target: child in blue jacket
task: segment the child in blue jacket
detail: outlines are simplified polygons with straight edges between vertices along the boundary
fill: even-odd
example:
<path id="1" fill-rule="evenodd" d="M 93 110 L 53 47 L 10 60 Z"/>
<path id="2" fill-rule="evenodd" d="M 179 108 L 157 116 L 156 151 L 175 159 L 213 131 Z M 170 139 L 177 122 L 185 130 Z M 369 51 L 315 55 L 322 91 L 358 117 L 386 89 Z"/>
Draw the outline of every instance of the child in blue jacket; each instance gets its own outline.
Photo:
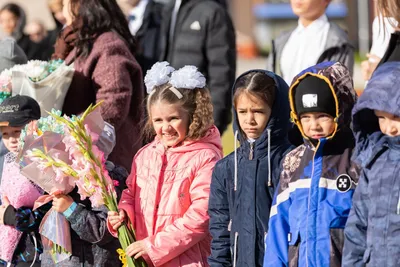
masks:
<path id="1" fill-rule="evenodd" d="M 210 232 L 212 236 L 211 253 L 209 260 L 210 266 L 221 266 L 260 267 L 263 263 L 265 233 L 268 231 L 268 218 L 274 192 L 279 180 L 279 168 L 282 158 L 291 147 L 287 139 L 287 133 L 289 126 L 289 118 L 288 87 L 282 78 L 270 72 L 262 70 L 252 70 L 245 73 L 238 78 L 233 88 L 235 145 L 237 138 L 240 142 L 240 147 L 216 164 L 213 174 L 210 191 L 209 207 L 210 223 Z"/>
<path id="2" fill-rule="evenodd" d="M 362 168 L 359 184 L 354 195 L 353 204 L 345 230 L 345 238 L 343 262 L 343 267 L 378 266 L 384 266 L 389 267 L 400 266 L 400 167 L 399 163 L 400 155 L 400 92 L 399 88 L 400 80 L 400 62 L 388 62 L 378 67 L 374 73 L 353 111 L 353 120 L 357 143 L 355 157 L 356 161 L 361 164 Z"/>
<path id="3" fill-rule="evenodd" d="M 264 267 L 285 266 L 341 266 L 341 262 L 344 236 L 343 231 L 351 206 L 353 192 L 358 179 L 358 167 L 350 161 L 355 143 L 352 131 L 350 129 L 351 111 L 356 101 L 356 93 L 353 87 L 352 79 L 348 69 L 340 63 L 327 62 L 319 64 L 304 71 L 297 76 L 289 90 L 289 100 L 291 107 L 291 116 L 303 136 L 304 144 L 287 154 L 283 161 L 283 170 L 281 174 L 279 187 L 276 192 L 270 214 L 269 229 L 266 240 L 266 251 L 264 259 Z"/>

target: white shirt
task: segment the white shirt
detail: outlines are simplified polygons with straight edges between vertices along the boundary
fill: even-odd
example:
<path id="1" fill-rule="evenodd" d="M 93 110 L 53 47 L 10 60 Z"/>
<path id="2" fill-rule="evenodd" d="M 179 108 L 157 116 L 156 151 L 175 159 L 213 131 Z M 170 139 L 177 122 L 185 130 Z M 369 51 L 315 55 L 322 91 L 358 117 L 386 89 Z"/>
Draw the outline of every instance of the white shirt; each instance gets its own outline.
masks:
<path id="1" fill-rule="evenodd" d="M 182 0 L 176 0 L 173 11 L 171 18 L 170 28 L 169 35 L 169 42 L 172 43 L 173 41 L 175 29 L 177 18 L 180 7 L 182 3 Z"/>
<path id="2" fill-rule="evenodd" d="M 390 24 L 392 23 L 396 25 L 397 25 L 397 23 L 394 18 L 383 17 L 381 16 L 377 16 L 374 20 L 372 26 L 372 31 L 373 37 L 372 46 L 369 54 L 373 54 L 381 58 L 383 57 L 386 51 L 391 37 L 391 33 L 395 32 L 395 28 Z"/>
<path id="3" fill-rule="evenodd" d="M 327 16 L 324 14 L 305 28 L 299 21 L 298 26 L 292 33 L 283 49 L 280 61 L 281 63 L 281 70 L 283 77 L 290 87 L 293 78 L 303 70 L 316 64 L 319 58 L 324 51 L 326 46 L 326 42 L 330 26 Z"/>
<path id="4" fill-rule="evenodd" d="M 138 4 L 129 12 L 129 28 L 132 35 L 135 36 L 138 31 L 142 25 L 143 23 L 144 14 L 149 0 L 140 0 Z"/>

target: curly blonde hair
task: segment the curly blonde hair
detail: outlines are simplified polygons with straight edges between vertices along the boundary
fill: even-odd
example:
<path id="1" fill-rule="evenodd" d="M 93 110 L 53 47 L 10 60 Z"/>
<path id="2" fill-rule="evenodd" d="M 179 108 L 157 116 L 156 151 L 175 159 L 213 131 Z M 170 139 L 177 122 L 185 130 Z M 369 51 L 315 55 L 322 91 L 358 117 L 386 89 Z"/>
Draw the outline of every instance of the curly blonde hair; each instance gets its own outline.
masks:
<path id="1" fill-rule="evenodd" d="M 186 111 L 190 118 L 186 139 L 191 140 L 196 140 L 202 138 L 212 126 L 214 124 L 213 113 L 213 109 L 210 92 L 207 88 L 198 88 L 191 90 L 174 88 L 171 84 L 167 83 L 154 88 L 155 91 L 147 97 L 147 106 L 148 118 L 144 130 L 146 139 L 149 140 L 154 138 L 155 134 L 151 117 L 151 106 L 162 101 L 171 104 L 178 104 Z M 179 91 L 183 96 L 180 100 L 175 93 L 171 89 Z"/>

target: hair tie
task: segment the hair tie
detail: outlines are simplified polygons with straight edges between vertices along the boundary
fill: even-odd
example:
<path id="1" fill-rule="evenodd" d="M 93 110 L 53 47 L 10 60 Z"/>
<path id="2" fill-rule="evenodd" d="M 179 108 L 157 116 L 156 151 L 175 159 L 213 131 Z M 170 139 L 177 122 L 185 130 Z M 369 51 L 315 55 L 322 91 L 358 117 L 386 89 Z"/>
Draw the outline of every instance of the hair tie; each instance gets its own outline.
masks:
<path id="1" fill-rule="evenodd" d="M 172 74 L 169 82 L 173 87 L 183 89 L 188 89 L 192 90 L 198 88 L 204 88 L 206 85 L 206 80 L 204 76 L 201 72 L 198 71 L 197 67 L 190 65 L 188 65 L 178 70 L 173 72 Z"/>
<path id="2" fill-rule="evenodd" d="M 152 95 L 152 92 L 155 87 L 169 82 L 170 78 L 169 76 L 175 69 L 168 65 L 170 64 L 166 61 L 162 61 L 164 62 L 158 62 L 153 65 L 151 69 L 147 71 L 144 81 L 147 91 L 148 94 Z"/>

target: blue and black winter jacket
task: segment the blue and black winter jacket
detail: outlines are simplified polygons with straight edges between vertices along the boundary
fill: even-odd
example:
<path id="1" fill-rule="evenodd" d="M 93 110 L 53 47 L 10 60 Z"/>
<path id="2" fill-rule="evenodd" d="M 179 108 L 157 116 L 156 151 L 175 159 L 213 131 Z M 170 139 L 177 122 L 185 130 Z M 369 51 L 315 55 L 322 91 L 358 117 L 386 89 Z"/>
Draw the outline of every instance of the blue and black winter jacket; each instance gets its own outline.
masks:
<path id="1" fill-rule="evenodd" d="M 388 62 L 378 67 L 369 82 L 353 111 L 353 121 L 357 144 L 356 147 L 355 160 L 361 164 L 362 170 L 359 183 L 353 198 L 353 206 L 345 230 L 345 241 L 343 257 L 343 266 L 347 267 L 372 266 L 384 266 L 389 267 L 400 266 L 400 136 L 392 137 L 383 134 L 379 129 L 378 118 L 374 115 L 374 110 L 384 111 L 400 118 L 400 62 Z"/>
<path id="2" fill-rule="evenodd" d="M 266 251 L 264 261 L 264 267 L 286 266 L 306 266 L 313 267 L 340 266 L 343 246 L 343 231 L 351 206 L 353 192 L 358 179 L 358 167 L 350 160 L 355 143 L 353 135 L 350 129 L 351 111 L 356 99 L 353 83 L 348 69 L 340 63 L 326 62 L 312 67 L 299 74 L 289 91 L 292 118 L 302 132 L 305 143 L 286 155 L 283 164 L 279 187 L 276 192 L 271 210 L 269 229 L 266 239 Z M 330 85 L 336 104 L 335 130 L 330 136 L 317 140 L 311 140 L 304 134 L 294 109 L 294 96 L 298 83 L 310 74 L 325 80 Z"/>
<path id="3" fill-rule="evenodd" d="M 287 139 L 287 133 L 290 125 L 289 118 L 288 87 L 282 78 L 270 72 L 262 70 L 253 70 L 242 75 L 241 77 L 251 72 L 260 72 L 274 79 L 276 85 L 275 98 L 270 119 L 264 132 L 255 142 L 250 144 L 239 129 L 236 111 L 234 111 L 234 130 L 241 146 L 232 153 L 217 163 L 213 173 L 209 203 L 210 231 L 212 236 L 211 253 L 209 260 L 210 266 L 224 266 L 257 267 L 262 266 L 263 262 L 265 234 L 268 230 L 269 213 L 275 189 L 278 185 L 281 160 L 291 147 Z"/>

